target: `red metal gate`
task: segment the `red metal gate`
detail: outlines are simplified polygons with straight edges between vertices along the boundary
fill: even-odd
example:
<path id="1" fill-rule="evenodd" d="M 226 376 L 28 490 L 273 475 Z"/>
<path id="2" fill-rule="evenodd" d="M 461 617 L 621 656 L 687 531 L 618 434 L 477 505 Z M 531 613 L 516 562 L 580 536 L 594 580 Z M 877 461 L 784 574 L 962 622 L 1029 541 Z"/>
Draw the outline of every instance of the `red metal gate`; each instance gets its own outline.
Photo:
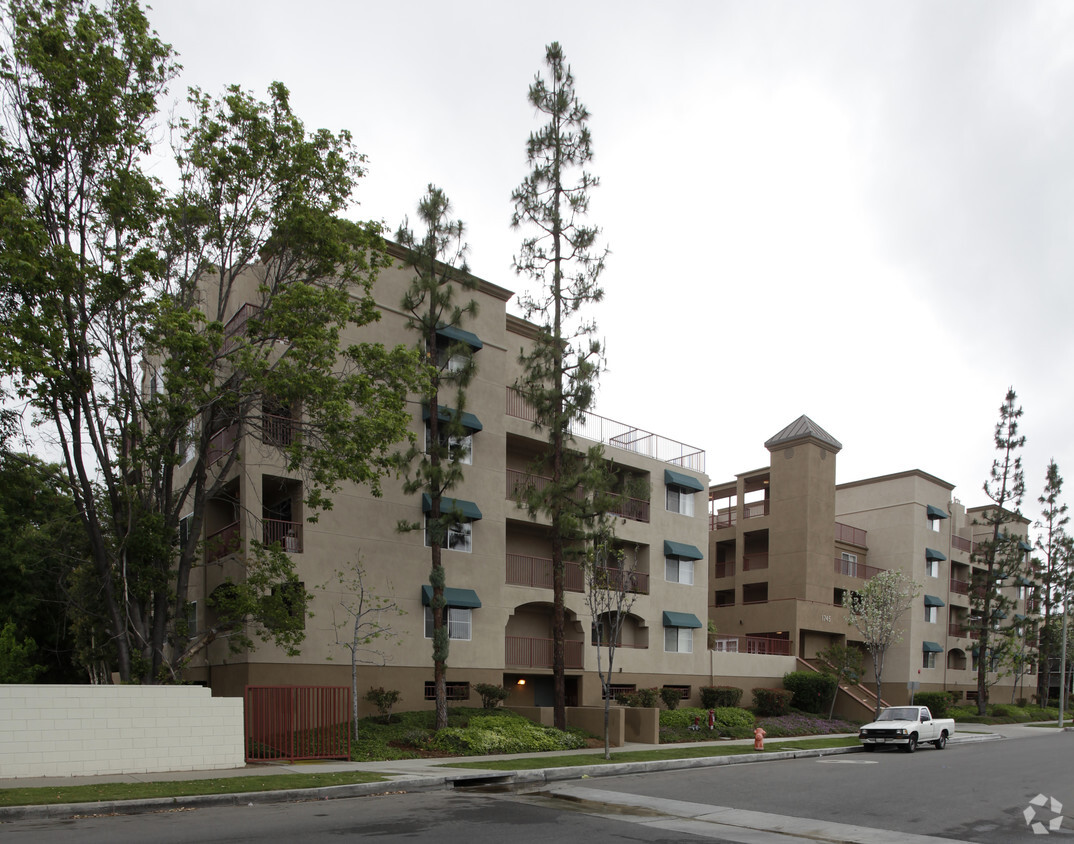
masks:
<path id="1" fill-rule="evenodd" d="M 318 759 L 350 759 L 350 687 L 324 686 L 247 686 L 245 690 L 245 740 L 247 761 L 288 761 Z"/>

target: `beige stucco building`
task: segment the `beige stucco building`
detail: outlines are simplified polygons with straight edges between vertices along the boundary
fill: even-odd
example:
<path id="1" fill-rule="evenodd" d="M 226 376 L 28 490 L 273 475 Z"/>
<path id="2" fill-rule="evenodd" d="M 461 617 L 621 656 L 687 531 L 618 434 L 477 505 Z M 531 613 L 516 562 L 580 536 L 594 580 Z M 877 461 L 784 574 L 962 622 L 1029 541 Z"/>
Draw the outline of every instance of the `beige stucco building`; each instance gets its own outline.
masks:
<path id="1" fill-rule="evenodd" d="M 422 530 L 399 533 L 398 523 L 423 521 L 422 496 L 404 494 L 398 479 L 387 479 L 380 499 L 363 487 L 347 486 L 334 498 L 334 507 L 308 522 L 301 479 L 284 470 L 277 444 L 290 436 L 291 421 L 284 415 L 261 425 L 266 434 L 239 439 L 222 430 L 218 451 L 241 450 L 225 495 L 211 503 L 204 532 L 205 562 L 191 578 L 198 625 L 205 623 L 206 599 L 222 582 L 252 538 L 278 542 L 291 555 L 305 589 L 313 594 L 300 657 L 290 658 L 270 644 L 233 656 L 224 642 L 216 642 L 187 670 L 188 679 L 210 684 L 216 694 L 240 695 L 246 684 L 350 685 L 350 652 L 336 642 L 350 635 L 336 572 L 361 562 L 370 592 L 396 602 L 402 614 L 384 617 L 396 636 L 376 643 L 385 656 L 359 668 L 359 690 L 379 685 L 401 691 L 400 708 L 431 706 L 433 672 L 427 616 L 430 556 Z M 503 684 L 512 689 L 511 705 L 551 705 L 551 583 L 548 526 L 532 520 L 515 499 L 542 439 L 510 387 L 519 373 L 518 353 L 532 335 L 532 326 L 506 312 L 510 291 L 479 279 L 475 290 L 479 314 L 451 336 L 471 344 L 478 371 L 467 391 L 465 419 L 472 434 L 464 481 L 452 492 L 466 517 L 443 552 L 449 607 L 449 698 L 478 703 L 475 682 Z M 615 684 L 624 688 L 675 685 L 696 702 L 698 685 L 709 682 L 712 663 L 705 644 L 709 589 L 707 491 L 704 451 L 591 413 L 575 430 L 579 449 L 600 441 L 625 490 L 618 500 L 616 535 L 638 558 L 637 596 L 616 654 Z M 577 566 L 567 567 L 567 703 L 594 705 L 602 700 L 591 628 Z M 392 345 L 416 342 L 399 307 L 412 273 L 399 262 L 381 273 L 372 290 L 382 318 L 342 339 L 344 343 L 368 340 Z M 426 424 L 416 396 L 412 403 L 412 430 L 421 442 Z M 227 332 L 240 331 L 245 307 L 238 307 Z M 780 663 L 769 676 L 781 676 L 786 667 Z M 252 285 L 248 308 L 257 303 Z"/>
<path id="2" fill-rule="evenodd" d="M 916 683 L 920 690 L 953 690 L 971 698 L 976 695 L 976 651 L 969 596 L 974 541 L 983 537 L 989 528 L 974 523 L 985 508 L 966 509 L 953 495 L 954 486 L 922 471 L 915 470 L 836 485 L 836 460 L 842 444 L 804 415 L 764 443 L 771 454 L 771 464 L 710 488 L 710 559 L 713 597 L 710 615 L 719 630 L 717 647 L 741 648 L 739 637 L 746 636 L 746 648 L 756 651 L 780 646 L 807 661 L 831 643 L 855 643 L 856 631 L 845 622 L 847 594 L 883 569 L 899 569 L 918 584 L 922 592 L 903 621 L 904 637 L 885 657 L 883 698 L 895 704 L 909 699 L 909 684 Z M 1017 601 L 1015 623 L 1036 611 L 1032 582 L 1020 579 L 1007 585 L 1007 593 Z M 996 700 L 1007 700 L 1018 678 L 993 675 Z M 1012 534 L 1025 538 L 1029 523 L 1011 523 Z M 1036 680 L 1029 676 L 1019 697 L 1030 697 Z M 724 645 L 718 640 L 725 634 L 736 634 Z"/>

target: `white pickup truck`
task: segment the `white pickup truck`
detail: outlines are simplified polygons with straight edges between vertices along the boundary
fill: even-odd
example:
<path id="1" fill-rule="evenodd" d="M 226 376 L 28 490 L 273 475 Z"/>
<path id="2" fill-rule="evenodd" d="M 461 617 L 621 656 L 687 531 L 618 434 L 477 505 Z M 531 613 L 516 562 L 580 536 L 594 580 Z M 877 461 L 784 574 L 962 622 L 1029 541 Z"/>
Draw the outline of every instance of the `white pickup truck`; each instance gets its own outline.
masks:
<path id="1" fill-rule="evenodd" d="M 874 751 L 878 746 L 900 745 L 905 752 L 912 753 L 920 743 L 931 743 L 938 749 L 943 750 L 948 739 L 955 731 L 955 721 L 945 718 L 933 719 L 927 706 L 901 706 L 884 709 L 877 720 L 860 728 L 859 735 L 864 750 L 868 752 Z"/>

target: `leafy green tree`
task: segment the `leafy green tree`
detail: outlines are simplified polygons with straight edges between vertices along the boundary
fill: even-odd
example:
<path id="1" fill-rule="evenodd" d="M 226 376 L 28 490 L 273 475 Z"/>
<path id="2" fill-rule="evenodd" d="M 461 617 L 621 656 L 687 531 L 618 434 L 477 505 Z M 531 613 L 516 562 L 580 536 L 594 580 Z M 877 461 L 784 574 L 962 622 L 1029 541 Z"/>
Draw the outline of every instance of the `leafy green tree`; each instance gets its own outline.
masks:
<path id="1" fill-rule="evenodd" d="M 418 203 L 418 215 L 426 233 L 416 236 L 404 221 L 395 238 L 407 251 L 406 264 L 415 272 L 402 303 L 409 327 L 418 334 L 418 349 L 424 360 L 421 396 L 428 429 L 424 443 L 414 444 L 401 458 L 405 474 L 403 489 L 408 494 L 421 493 L 429 499 L 425 523 L 426 543 L 430 549 L 433 632 L 432 636 L 435 695 L 435 727 L 439 730 L 448 726 L 446 679 L 449 642 L 445 596 L 446 573 L 442 553 L 462 527 L 461 514 L 445 503 L 451 500 L 448 495 L 464 478 L 463 463 L 468 463 L 467 432 L 463 424 L 466 388 L 475 373 L 473 351 L 467 343 L 454 338 L 465 321 L 477 315 L 477 300 L 456 303 L 456 292 L 476 289 L 476 279 L 469 275 L 465 258 L 468 248 L 464 241 L 465 227 L 462 221 L 451 219 L 451 203 L 442 190 L 430 184 L 427 193 Z M 401 532 L 422 529 L 420 523 L 400 522 Z M 440 404 L 450 394 L 451 406 Z"/>
<path id="2" fill-rule="evenodd" d="M 971 607 L 979 631 L 977 669 L 978 714 L 986 714 L 990 683 L 988 674 L 1001 675 L 1008 658 L 1017 649 L 1013 638 L 1017 629 L 1013 622 L 1003 623 L 1011 613 L 1016 601 L 1003 590 L 1025 573 L 1024 540 L 1012 533 L 1009 527 L 1023 520 L 1019 510 L 1025 489 L 1019 449 L 1024 445 L 1025 437 L 1018 434 L 1018 421 L 1023 412 L 1012 387 L 1007 392 L 1000 408 L 994 435 L 997 456 L 993 462 L 989 480 L 983 484 L 984 492 L 993 504 L 981 514 L 979 523 L 989 526 L 991 535 L 979 543 L 972 559 L 975 564 L 971 582 Z"/>
<path id="3" fill-rule="evenodd" d="M 525 503 L 532 517 L 543 515 L 550 520 L 554 603 L 553 627 L 554 724 L 561 729 L 565 728 L 564 627 L 565 560 L 572 548 L 583 547 L 594 518 L 608 506 L 600 500 L 611 484 L 600 445 L 581 452 L 573 448 L 572 424 L 581 423 L 593 405 L 596 381 L 602 362 L 602 346 L 594 337 L 596 326 L 581 310 L 604 297 L 598 282 L 608 251 L 597 248 L 598 229 L 584 224 L 592 191 L 600 182 L 585 169 L 592 158 L 588 111 L 575 94 L 574 80 L 559 43 L 546 47 L 547 80 L 538 74 L 528 91 L 531 105 L 549 121 L 530 136 L 526 147 L 530 173 L 513 193 L 512 226 L 535 232 L 524 239 L 514 265 L 517 273 L 527 277 L 539 288 L 519 298 L 527 318 L 536 322 L 538 330 L 531 346 L 521 354 L 522 374 L 514 387 L 532 410 L 535 428 L 547 436 L 547 445 L 534 463 L 533 472 L 549 480 L 525 488 Z"/>
<path id="4" fill-rule="evenodd" d="M 844 683 L 856 686 L 864 675 L 864 664 L 863 655 L 860 649 L 840 643 L 835 643 L 817 653 L 817 657 L 820 663 L 820 671 L 836 678 L 836 683 L 829 709 L 829 720 L 833 717 L 835 704 L 838 697 L 839 687 Z"/>
<path id="5" fill-rule="evenodd" d="M 882 572 L 869 579 L 861 589 L 851 593 L 849 611 L 845 618 L 846 622 L 856 628 L 872 660 L 876 691 L 876 716 L 880 714 L 882 693 L 882 675 L 886 653 L 894 645 L 900 642 L 904 631 L 900 624 L 900 618 L 909 610 L 920 591 L 920 587 L 897 569 Z"/>
<path id="6" fill-rule="evenodd" d="M 32 638 L 18 639 L 14 622 L 8 620 L 0 630 L 0 683 L 15 684 L 32 683 L 47 670 L 46 666 L 36 663 L 37 646 Z"/>
<path id="7" fill-rule="evenodd" d="M 1040 582 L 1039 592 L 1043 613 L 1039 644 L 1038 699 L 1043 707 L 1049 703 L 1051 663 L 1057 656 L 1060 639 L 1056 634 L 1056 627 L 1051 620 L 1061 612 L 1072 584 L 1070 545 L 1066 529 L 1069 523 L 1068 506 L 1061 500 L 1063 481 L 1054 459 L 1048 463 L 1044 490 L 1038 501 L 1042 508 L 1037 525 L 1039 532 L 1035 545 L 1041 555 L 1038 568 L 1034 573 Z"/>
<path id="8" fill-rule="evenodd" d="M 377 318 L 369 287 L 383 259 L 378 226 L 340 219 L 363 168 L 347 133 L 307 132 L 290 108 L 286 87 L 275 83 L 265 103 L 233 87 L 219 100 L 191 91 L 191 116 L 179 120 L 173 133 L 181 187 L 171 196 L 144 169 L 159 98 L 174 72 L 171 50 L 151 30 L 135 0 L 117 0 L 102 10 L 76 0 L 45 4 L 13 0 L 3 21 L 11 36 L 0 57 L 5 116 L 13 131 L 2 152 L 10 171 L 0 201 L 0 299 L 0 360 L 20 399 L 27 400 L 63 455 L 64 468 L 89 545 L 96 589 L 107 615 L 109 653 L 122 680 L 180 679 L 184 665 L 222 634 L 238 646 L 252 643 L 246 627 L 291 649 L 301 640 L 301 621 L 280 596 L 294 592 L 293 566 L 280 548 L 250 545 L 243 570 L 215 600 L 222 623 L 193 632 L 185 624 L 188 588 L 209 501 L 221 494 L 239 453 L 213 454 L 214 437 L 228 430 L 238 437 L 265 433 L 267 403 L 294 408 L 295 435 L 279 446 L 289 472 L 302 478 L 310 514 L 327 506 L 342 480 L 376 485 L 409 421 L 405 403 L 413 355 L 368 344 L 340 348 L 343 330 Z"/>

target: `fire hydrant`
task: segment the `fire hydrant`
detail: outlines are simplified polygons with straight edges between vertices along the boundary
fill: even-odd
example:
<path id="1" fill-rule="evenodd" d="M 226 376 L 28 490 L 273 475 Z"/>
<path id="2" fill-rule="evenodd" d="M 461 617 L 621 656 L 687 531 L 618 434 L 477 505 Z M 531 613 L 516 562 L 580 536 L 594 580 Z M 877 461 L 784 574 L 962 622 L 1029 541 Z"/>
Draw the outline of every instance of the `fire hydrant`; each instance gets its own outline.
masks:
<path id="1" fill-rule="evenodd" d="M 764 740 L 766 733 L 762 727 L 758 726 L 754 731 L 754 750 L 764 750 Z"/>
<path id="2" fill-rule="evenodd" d="M 711 732 L 715 726 L 715 713 L 713 709 L 709 709 L 708 712 L 708 727 Z"/>

